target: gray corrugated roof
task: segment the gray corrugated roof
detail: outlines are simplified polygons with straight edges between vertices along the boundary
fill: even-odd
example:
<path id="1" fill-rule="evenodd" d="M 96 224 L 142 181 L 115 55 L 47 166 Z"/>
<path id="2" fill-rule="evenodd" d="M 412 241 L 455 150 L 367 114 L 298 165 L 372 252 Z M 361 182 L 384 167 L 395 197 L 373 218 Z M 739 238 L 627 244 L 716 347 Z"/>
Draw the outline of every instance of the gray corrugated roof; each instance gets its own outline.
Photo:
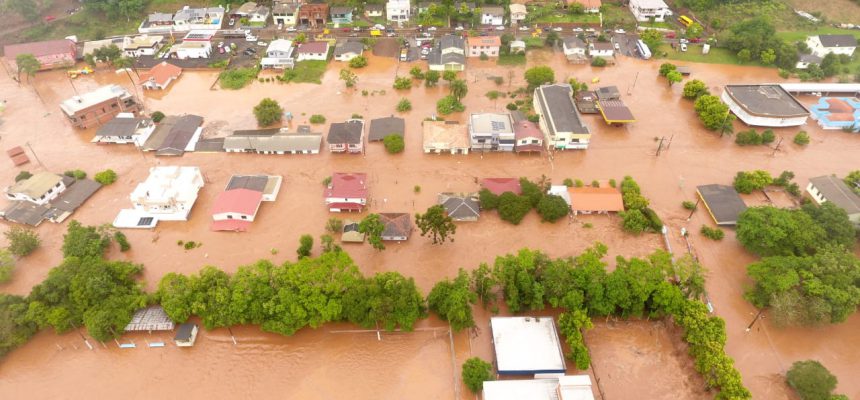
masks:
<path id="1" fill-rule="evenodd" d="M 242 131 L 252 133 L 247 135 L 243 135 L 237 134 L 241 131 L 235 131 L 234 135 L 224 138 L 224 142 L 223 149 L 228 150 L 270 152 L 281 152 L 312 151 L 320 149 L 322 138 L 321 134 L 267 134 L 256 131 Z"/>
<path id="2" fill-rule="evenodd" d="M 350 53 L 362 54 L 364 47 L 362 43 L 358 42 L 346 41 L 348 42 L 342 42 L 337 45 L 334 52 L 334 55 L 337 56 Z"/>
<path id="3" fill-rule="evenodd" d="M 620 92 L 617 86 L 606 86 L 597 89 L 595 93 L 599 100 L 614 100 L 620 98 Z"/>
<path id="4" fill-rule="evenodd" d="M 327 138 L 328 143 L 333 144 L 357 144 L 361 143 L 363 131 L 363 122 L 359 120 L 351 120 L 343 123 L 333 123 L 331 124 Z"/>
<path id="5" fill-rule="evenodd" d="M 196 115 L 184 115 L 174 120 L 170 132 L 156 151 L 156 155 L 181 155 L 193 137 L 196 131 L 203 123 L 203 118 Z"/>
<path id="6" fill-rule="evenodd" d="M 268 181 L 269 177 L 265 175 L 233 175 L 225 188 L 225 191 L 236 189 L 246 189 L 256 191 L 263 192 Z"/>
<path id="7" fill-rule="evenodd" d="M 586 48 L 586 46 L 585 42 L 577 37 L 573 36 L 571 37 L 566 37 L 562 39 L 565 46 L 569 48 L 582 48 L 582 49 Z"/>
<path id="8" fill-rule="evenodd" d="M 370 141 L 382 141 L 387 135 L 396 134 L 403 137 L 405 133 L 405 120 L 401 118 L 391 116 L 389 117 L 380 118 L 371 120 L 368 139 Z"/>
<path id="9" fill-rule="evenodd" d="M 856 194 L 840 179 L 834 176 L 822 176 L 809 179 L 815 187 L 822 194 L 826 201 L 831 202 L 843 209 L 849 214 L 855 214 L 860 213 L 860 197 Z"/>
<path id="10" fill-rule="evenodd" d="M 36 204 L 24 201 L 13 201 L 3 212 L 3 218 L 13 222 L 33 226 L 37 226 L 46 218 L 50 211 L 46 205 L 36 205 Z"/>
<path id="11" fill-rule="evenodd" d="M 726 85 L 724 89 L 731 98 L 746 111 L 751 114 L 761 116 L 773 118 L 790 118 L 804 116 L 808 116 L 809 112 L 805 107 L 789 93 L 779 85 Z"/>
<path id="12" fill-rule="evenodd" d="M 556 130 L 565 132 L 582 133 L 589 133 L 588 128 L 582 123 L 571 97 L 571 89 L 570 85 L 565 84 L 543 85 L 537 89 L 539 96 L 539 103 L 544 111 L 543 114 L 548 120 L 547 126 L 549 127 L 551 135 L 555 135 Z"/>
<path id="13" fill-rule="evenodd" d="M 857 40 L 855 36 L 851 35 L 819 35 L 819 39 L 824 47 L 857 47 Z"/>
<path id="14" fill-rule="evenodd" d="M 707 185 L 697 186 L 697 190 L 704 202 L 707 208 L 710 212 L 718 225 L 735 225 L 739 216 L 747 207 L 735 189 L 731 186 L 715 184 Z"/>
<path id="15" fill-rule="evenodd" d="M 103 186 L 97 182 L 89 179 L 81 179 L 76 181 L 72 184 L 54 200 L 51 202 L 51 206 L 56 209 L 67 212 L 73 212 L 82 205 Z"/>
<path id="16" fill-rule="evenodd" d="M 149 124 L 151 120 L 148 118 L 114 118 L 106 123 L 96 132 L 95 136 L 132 136 L 140 126 Z"/>
<path id="17" fill-rule="evenodd" d="M 464 40 L 460 37 L 455 35 L 443 35 L 440 40 L 440 48 L 445 49 L 445 48 L 454 47 L 461 48 L 461 49 L 465 48 L 465 44 Z"/>

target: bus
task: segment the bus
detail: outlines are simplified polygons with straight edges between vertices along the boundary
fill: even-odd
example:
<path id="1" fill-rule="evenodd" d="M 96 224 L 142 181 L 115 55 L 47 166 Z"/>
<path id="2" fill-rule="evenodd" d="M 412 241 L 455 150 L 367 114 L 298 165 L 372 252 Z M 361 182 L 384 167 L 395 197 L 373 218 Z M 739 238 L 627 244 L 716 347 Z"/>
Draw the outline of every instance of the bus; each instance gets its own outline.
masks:
<path id="1" fill-rule="evenodd" d="M 679 22 L 685 26 L 685 27 L 689 28 L 694 22 L 692 19 L 684 15 L 681 15 L 679 18 Z"/>
<path id="2" fill-rule="evenodd" d="M 642 40 L 638 40 L 636 44 L 637 49 L 639 53 L 643 59 L 650 59 L 652 55 L 649 48 L 648 47 Z"/>

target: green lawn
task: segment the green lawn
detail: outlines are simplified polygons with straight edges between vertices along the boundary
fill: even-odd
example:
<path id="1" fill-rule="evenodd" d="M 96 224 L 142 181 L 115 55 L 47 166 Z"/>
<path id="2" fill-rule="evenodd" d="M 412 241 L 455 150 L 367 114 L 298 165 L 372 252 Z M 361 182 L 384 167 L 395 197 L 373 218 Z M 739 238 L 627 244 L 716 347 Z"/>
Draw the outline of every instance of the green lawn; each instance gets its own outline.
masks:
<path id="1" fill-rule="evenodd" d="M 132 19 L 128 21 L 121 18 L 109 19 L 98 13 L 85 9 L 67 18 L 47 23 L 39 24 L 23 31 L 21 35 L 25 40 L 32 41 L 44 40 L 61 38 L 75 34 L 79 40 L 90 40 L 103 39 L 104 37 L 123 34 L 135 33 L 142 19 Z"/>
<path id="2" fill-rule="evenodd" d="M 797 41 L 804 41 L 809 36 L 825 34 L 844 34 L 853 35 L 860 40 L 860 34 L 858 34 L 856 30 L 850 30 L 827 26 L 822 26 L 822 27 L 812 30 L 781 31 L 776 33 L 776 36 L 785 40 L 790 43 L 793 43 Z"/>
<path id="3" fill-rule="evenodd" d="M 526 45 L 527 49 L 536 48 L 541 48 L 545 46 L 545 42 L 543 38 L 539 37 L 529 37 L 523 39 Z"/>
<path id="4" fill-rule="evenodd" d="M 628 8 L 615 3 L 605 3 L 602 8 L 603 12 L 603 21 L 604 27 L 611 28 L 622 27 L 626 29 L 631 30 L 635 28 L 637 22 Z"/>
<path id="5" fill-rule="evenodd" d="M 641 27 L 664 29 L 674 30 L 678 27 L 670 23 L 666 22 L 642 22 L 638 24 Z"/>
<path id="6" fill-rule="evenodd" d="M 313 83 L 320 84 L 322 77 L 326 71 L 327 63 L 326 61 L 312 61 L 303 61 L 296 63 L 295 69 L 285 71 L 284 77 L 288 82 L 303 83 Z"/>
<path id="7" fill-rule="evenodd" d="M 518 54 L 503 54 L 498 57 L 497 65 L 524 65 L 526 62 L 526 57 L 524 53 Z"/>
<path id="8" fill-rule="evenodd" d="M 666 58 L 672 60 L 718 64 L 751 65 L 757 65 L 751 62 L 746 64 L 741 63 L 733 53 L 727 49 L 711 47 L 709 54 L 702 54 L 702 46 L 689 46 L 687 52 L 682 52 L 674 50 L 668 46 L 661 46 L 659 51 L 668 53 Z"/>

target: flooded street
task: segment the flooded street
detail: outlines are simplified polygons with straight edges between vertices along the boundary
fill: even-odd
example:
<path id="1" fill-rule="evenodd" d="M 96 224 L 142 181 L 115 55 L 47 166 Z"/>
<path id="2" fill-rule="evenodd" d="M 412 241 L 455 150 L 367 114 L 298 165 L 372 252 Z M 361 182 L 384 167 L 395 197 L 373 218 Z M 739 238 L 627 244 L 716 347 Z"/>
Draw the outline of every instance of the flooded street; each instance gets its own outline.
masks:
<path id="1" fill-rule="evenodd" d="M 689 102 L 680 97 L 682 84 L 671 88 L 656 74 L 660 63 L 621 59 L 618 66 L 602 69 L 568 65 L 559 53 L 533 52 L 528 65 L 553 65 L 557 81 L 600 79 L 600 85 L 617 85 L 638 122 L 623 128 L 607 127 L 598 114 L 584 116 L 593 134 L 589 150 L 555 154 L 553 158 L 509 154 L 423 155 L 420 121 L 435 114 L 435 101 L 448 93 L 445 86 L 396 91 L 391 86 L 396 75 L 406 76 L 411 65 L 371 56 L 369 67 L 358 71 L 358 88 L 347 90 L 337 76 L 342 64 L 333 61 L 320 85 L 255 83 L 240 91 L 209 90 L 217 75 L 210 72 L 185 72 L 166 93 L 143 93 L 147 111 L 204 116 L 207 138 L 257 127 L 251 110 L 262 98 L 271 97 L 295 116 L 291 127 L 306 123 L 311 114 L 324 114 L 328 124 L 313 127 L 325 135 L 329 123 L 343 121 L 356 112 L 368 119 L 396 114 L 395 105 L 404 96 L 412 101 L 413 110 L 406 114 L 405 152 L 389 156 L 380 143 L 369 144 L 364 155 L 331 155 L 324 146 L 320 155 L 186 154 L 180 158 L 158 158 L 124 145 L 100 146 L 89 143 L 95 130 L 73 130 L 60 113 L 58 102 L 76 93 L 63 71 L 39 73 L 34 86 L 17 84 L 8 76 L 0 73 L 0 98 L 8 101 L 0 129 L 2 150 L 27 143 L 38 158 L 23 169 L 59 172 L 82 168 L 91 176 L 107 167 L 116 170 L 120 180 L 96 193 L 73 217 L 88 225 L 110 224 L 120 209 L 130 207 L 129 194 L 155 165 L 199 165 L 207 181 L 187 222 L 161 222 L 155 230 L 125 230 L 133 249 L 123 254 L 113 248 L 109 257 L 142 262 L 148 291 L 168 272 L 192 273 L 210 264 L 231 272 L 258 259 L 294 260 L 299 237 L 307 233 L 319 238 L 329 217 L 359 219 L 361 215 L 328 214 L 323 202 L 321 181 L 334 172 L 365 172 L 369 175 L 370 212 L 422 212 L 435 203 L 438 191 L 476 191 L 478 178 L 546 175 L 558 184 L 567 177 L 588 182 L 632 175 L 676 238 L 681 227 L 689 228 L 694 249 L 709 272 L 707 287 L 717 315 L 727 320 L 728 351 L 755 398 L 785 398 L 785 386 L 779 378 L 793 361 L 816 358 L 840 379 L 838 392 L 860 399 L 856 365 L 860 357 L 860 316 L 855 314 L 843 324 L 818 328 L 776 329 L 765 319 L 744 332 L 757 310 L 741 297 L 747 281 L 744 267 L 755 259 L 738 244 L 730 230 L 722 242 L 712 242 L 698 235 L 700 225 L 712 223 L 702 208 L 689 220 L 680 202 L 695 199 L 695 185 L 730 182 L 739 169 L 792 170 L 802 188 L 810 177 L 856 170 L 860 136 L 819 129 L 812 120 L 804 128 L 813 140 L 805 149 L 790 143 L 798 129 L 777 129 L 786 140 L 774 157 L 770 147 L 741 147 L 702 128 Z M 471 353 L 492 360 L 487 323 L 490 314 L 479 311 L 477 322 L 482 331 L 473 341 L 465 332 L 453 336 L 457 367 L 452 367 L 448 334 L 420 331 L 410 335 L 386 334 L 379 343 L 373 333 L 335 334 L 331 330 L 356 329 L 348 325 L 329 325 L 288 337 L 260 333 L 256 327 L 233 329 L 241 343 L 234 347 L 226 331 L 203 332 L 194 349 L 140 347 L 145 335 L 131 336 L 140 346 L 133 350 L 107 349 L 83 350 L 78 335 L 43 332 L 0 362 L 0 398 L 161 397 L 184 389 L 189 399 L 216 397 L 450 399 L 471 397 L 464 387 L 454 388 L 452 376 Z M 621 232 L 618 217 L 588 216 L 547 225 L 533 211 L 516 227 L 500 220 L 494 212 L 486 212 L 477 223 L 459 223 L 454 243 L 437 246 L 414 232 L 410 240 L 379 252 L 366 245 L 344 245 L 364 274 L 395 270 L 414 278 L 425 295 L 436 281 L 525 246 L 541 250 L 554 257 L 575 255 L 598 240 L 608 245 L 610 266 L 616 256 L 642 256 L 664 246 L 660 235 L 631 236 Z M 629 353 L 646 341 L 658 341 L 649 351 L 658 360 L 671 360 L 665 371 L 689 374 L 691 359 L 661 353 L 675 351 L 668 334 L 641 327 L 605 326 L 596 323 L 587 338 L 608 398 L 626 398 L 630 383 L 607 378 L 626 371 L 655 372 L 652 364 L 635 364 Z M 285 178 L 277 202 L 263 204 L 248 233 L 209 232 L 211 205 L 232 174 L 280 174 Z M 486 91 L 512 91 L 525 85 L 522 67 L 494 67 L 491 62 L 471 61 L 464 76 L 469 84 L 465 113 L 450 116 L 465 124 L 469 112 L 502 111 L 511 99 L 487 100 Z M 46 222 L 38 228 L 44 246 L 19 263 L 12 282 L 0 286 L 0 291 L 24 295 L 61 261 L 60 247 L 65 226 Z M 726 83 L 778 82 L 775 69 L 695 64 L 692 78 L 704 80 L 716 95 Z M 80 93 L 111 82 L 132 89 L 126 73 L 102 72 L 73 81 Z M 0 170 L 0 182 L 11 183 L 19 170 L 7 160 Z M 644 380 L 642 393 L 661 394 L 660 380 Z M 202 242 L 204 246 L 188 251 L 175 244 L 180 240 Z M 699 399 L 694 375 L 684 386 L 692 399 Z M 655 157 L 659 136 L 670 142 L 669 148 Z M 425 328 L 445 326 L 434 318 L 418 325 Z M 487 78 L 503 76 L 502 86 Z"/>

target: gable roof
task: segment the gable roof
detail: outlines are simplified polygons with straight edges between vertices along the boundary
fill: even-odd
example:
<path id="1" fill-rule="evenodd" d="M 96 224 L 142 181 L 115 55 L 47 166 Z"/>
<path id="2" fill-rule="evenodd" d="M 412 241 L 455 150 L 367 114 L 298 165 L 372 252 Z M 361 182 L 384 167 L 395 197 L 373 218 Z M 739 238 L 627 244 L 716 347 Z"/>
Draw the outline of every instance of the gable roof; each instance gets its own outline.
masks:
<path id="1" fill-rule="evenodd" d="M 408 237 L 412 229 L 411 215 L 408 213 L 379 213 L 380 221 L 384 224 L 385 228 L 382 233 L 381 237 L 396 237 L 403 236 Z"/>
<path id="2" fill-rule="evenodd" d="M 504 8 L 500 6 L 485 5 L 481 9 L 482 14 L 497 16 L 503 16 L 504 14 Z"/>
<path id="3" fill-rule="evenodd" d="M 614 51 L 614 46 L 612 43 L 608 42 L 593 42 L 590 44 L 593 50 L 602 51 Z"/>
<path id="4" fill-rule="evenodd" d="M 327 198 L 367 198 L 367 175 L 364 173 L 333 173 L 330 185 L 324 189 L 324 196 Z"/>
<path id="5" fill-rule="evenodd" d="M 568 190 L 571 206 L 574 211 L 595 211 L 618 212 L 624 210 L 622 195 L 617 189 L 610 187 L 570 187 Z"/>
<path id="6" fill-rule="evenodd" d="M 387 136 L 393 134 L 404 137 L 405 131 L 405 120 L 402 118 L 391 116 L 371 120 L 368 137 L 368 141 L 381 141 Z"/>
<path id="7" fill-rule="evenodd" d="M 518 13 L 527 13 L 527 7 L 523 4 L 515 3 L 513 3 L 509 5 L 509 9 L 511 13 L 511 14 Z"/>
<path id="8" fill-rule="evenodd" d="M 468 47 L 483 46 L 497 47 L 501 46 L 501 40 L 499 36 L 472 36 L 467 39 Z"/>
<path id="9" fill-rule="evenodd" d="M 14 60 L 18 54 L 31 54 L 36 58 L 50 55 L 67 54 L 73 54 L 76 52 L 75 47 L 75 43 L 67 39 L 54 40 L 15 44 L 4 46 L 4 56 L 10 60 Z"/>
<path id="10" fill-rule="evenodd" d="M 479 202 L 476 195 L 472 194 L 466 195 L 450 193 L 441 193 L 438 197 L 438 201 L 445 209 L 449 217 L 457 221 L 470 220 L 477 219 L 480 214 Z"/>
<path id="11" fill-rule="evenodd" d="M 20 193 L 36 200 L 62 181 L 62 176 L 48 172 L 37 172 L 27 179 L 17 182 L 8 188 L 6 192 L 14 194 Z"/>
<path id="12" fill-rule="evenodd" d="M 856 194 L 840 179 L 834 176 L 819 176 L 809 180 L 822 195 L 826 201 L 831 202 L 843 209 L 850 215 L 860 213 L 860 197 Z"/>
<path id="13" fill-rule="evenodd" d="M 331 124 L 327 138 L 328 144 L 357 144 L 361 143 L 363 132 L 363 121 L 359 120 L 351 120 L 341 123 L 333 123 Z"/>
<path id="14" fill-rule="evenodd" d="M 329 45 L 328 42 L 322 41 L 314 41 L 301 44 L 298 49 L 298 54 L 306 54 L 327 53 Z"/>
<path id="15" fill-rule="evenodd" d="M 164 61 L 151 68 L 149 71 L 140 74 L 140 81 L 142 82 L 152 79 L 157 85 L 163 86 L 167 84 L 170 79 L 175 79 L 179 77 L 183 70 L 179 67 Z"/>
<path id="16" fill-rule="evenodd" d="M 481 186 L 494 194 L 499 195 L 503 194 L 505 192 L 511 192 L 518 195 L 522 193 L 522 191 L 519 178 L 485 178 L 481 180 Z"/>
<path id="17" fill-rule="evenodd" d="M 536 92 L 542 112 L 542 118 L 546 118 L 547 122 L 546 126 L 551 137 L 555 135 L 557 131 L 566 132 L 571 132 L 579 134 L 589 134 L 588 127 L 583 124 L 578 111 L 574 105 L 571 95 L 571 87 L 567 84 L 554 84 L 552 85 L 543 85 L 536 89 Z"/>
<path id="18" fill-rule="evenodd" d="M 261 192 L 262 193 L 264 191 L 269 180 L 269 177 L 265 175 L 233 175 L 230 179 L 225 189 L 227 191 L 240 189 L 244 189 Z"/>
<path id="19" fill-rule="evenodd" d="M 364 45 L 359 42 L 349 41 L 337 43 L 334 53 L 335 56 L 338 56 L 351 53 L 362 54 L 364 50 Z"/>
<path id="20" fill-rule="evenodd" d="M 138 129 L 142 126 L 150 125 L 152 123 L 151 119 L 134 117 L 130 118 L 121 117 L 117 117 L 112 119 L 100 127 L 94 135 L 98 137 L 109 136 L 131 136 L 135 134 Z"/>
<path id="21" fill-rule="evenodd" d="M 158 124 L 156 132 L 160 129 L 166 129 L 167 132 L 159 146 L 155 150 L 157 155 L 181 155 L 192 139 L 197 131 L 203 123 L 203 117 L 195 115 L 185 115 L 181 116 L 168 116 Z M 155 131 L 150 138 L 156 137 Z"/>
<path id="22" fill-rule="evenodd" d="M 440 45 L 439 47 L 443 49 L 451 47 L 455 47 L 462 48 L 464 47 L 464 40 L 459 36 L 448 34 L 441 37 L 440 41 Z"/>
<path id="23" fill-rule="evenodd" d="M 582 48 L 582 49 L 586 48 L 586 46 L 585 42 L 577 37 L 573 36 L 569 36 L 571 37 L 565 37 L 562 39 L 564 47 L 569 48 Z"/>
<path id="24" fill-rule="evenodd" d="M 262 192 L 243 188 L 228 190 L 219 193 L 212 206 L 212 214 L 231 213 L 236 213 L 254 216 L 255 215 L 262 200 Z"/>
<path id="25" fill-rule="evenodd" d="M 330 8 L 330 14 L 334 15 L 343 14 L 349 14 L 353 12 L 353 7 L 343 6 L 333 6 L 331 7 Z"/>
<path id="26" fill-rule="evenodd" d="M 819 39 L 821 42 L 823 47 L 857 47 L 857 40 L 855 36 L 851 35 L 819 35 Z"/>

